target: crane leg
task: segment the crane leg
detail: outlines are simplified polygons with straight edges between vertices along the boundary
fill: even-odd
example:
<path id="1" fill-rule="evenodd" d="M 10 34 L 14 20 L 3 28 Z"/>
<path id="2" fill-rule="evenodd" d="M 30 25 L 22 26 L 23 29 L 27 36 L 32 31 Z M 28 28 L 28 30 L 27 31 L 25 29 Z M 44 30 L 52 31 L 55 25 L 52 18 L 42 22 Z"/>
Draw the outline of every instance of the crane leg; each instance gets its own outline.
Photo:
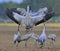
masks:
<path id="1" fill-rule="evenodd" d="M 19 30 L 19 26 L 21 25 L 18 25 L 18 32 Z"/>
<path id="2" fill-rule="evenodd" d="M 25 41 L 25 47 L 27 47 L 27 41 Z"/>
<path id="3" fill-rule="evenodd" d="M 36 49 L 37 46 L 37 39 L 34 45 Z"/>
<path id="4" fill-rule="evenodd" d="M 27 41 L 25 41 L 25 46 L 27 49 Z"/>

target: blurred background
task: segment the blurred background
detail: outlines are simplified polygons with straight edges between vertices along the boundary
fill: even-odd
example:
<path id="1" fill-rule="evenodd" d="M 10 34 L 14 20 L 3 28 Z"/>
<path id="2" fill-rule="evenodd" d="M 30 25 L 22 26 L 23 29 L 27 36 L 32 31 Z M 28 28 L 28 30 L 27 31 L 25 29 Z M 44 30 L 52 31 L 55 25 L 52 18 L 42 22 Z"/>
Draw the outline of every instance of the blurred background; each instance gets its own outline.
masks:
<path id="1" fill-rule="evenodd" d="M 46 7 L 52 7 L 53 8 L 55 12 L 55 16 L 51 18 L 48 22 L 49 23 L 59 23 L 60 21 L 60 0 L 0 0 L 0 23 L 4 22 L 5 23 L 13 23 L 13 21 L 6 16 L 5 12 L 6 8 L 18 8 L 16 7 L 25 8 L 26 10 L 26 6 L 29 4 L 31 6 L 31 10 L 34 11 L 36 11 L 41 8 Z"/>

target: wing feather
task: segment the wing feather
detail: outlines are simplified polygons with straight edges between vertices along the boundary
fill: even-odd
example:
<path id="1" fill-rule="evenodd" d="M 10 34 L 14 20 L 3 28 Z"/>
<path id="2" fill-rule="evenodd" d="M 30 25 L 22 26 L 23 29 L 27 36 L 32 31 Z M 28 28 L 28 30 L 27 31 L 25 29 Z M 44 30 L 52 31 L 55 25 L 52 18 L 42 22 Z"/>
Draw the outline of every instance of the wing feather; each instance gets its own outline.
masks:
<path id="1" fill-rule="evenodd" d="M 46 14 L 42 13 L 44 14 L 40 14 L 36 16 L 33 16 L 32 19 L 35 24 L 39 22 L 43 19 Z"/>
<path id="2" fill-rule="evenodd" d="M 17 13 L 13 12 L 13 16 L 17 21 L 21 21 L 24 17 L 25 16 L 20 15 Z"/>
<path id="3" fill-rule="evenodd" d="M 23 16 L 26 15 L 26 10 L 23 8 L 11 8 L 11 11 L 13 11 Z"/>

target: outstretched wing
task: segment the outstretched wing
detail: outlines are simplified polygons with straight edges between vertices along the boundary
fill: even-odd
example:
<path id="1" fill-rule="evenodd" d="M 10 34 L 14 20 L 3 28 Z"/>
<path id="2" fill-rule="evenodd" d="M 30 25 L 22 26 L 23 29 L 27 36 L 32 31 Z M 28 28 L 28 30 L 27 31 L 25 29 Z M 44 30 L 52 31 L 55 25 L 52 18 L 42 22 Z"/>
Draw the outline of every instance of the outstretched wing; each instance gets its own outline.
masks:
<path id="1" fill-rule="evenodd" d="M 20 24 L 22 19 L 25 17 L 19 13 L 21 12 L 16 11 L 16 9 L 8 9 L 7 7 L 6 13 L 8 17 L 18 24 Z"/>
<path id="2" fill-rule="evenodd" d="M 46 14 L 39 14 L 41 15 L 33 16 L 32 18 L 35 25 L 42 20 L 43 20 L 43 19 L 45 15 Z"/>
<path id="3" fill-rule="evenodd" d="M 53 8 L 44 7 L 46 8 L 42 8 L 37 11 L 34 15 L 32 14 L 30 14 L 32 18 L 35 25 L 37 25 L 50 19 L 54 14 L 54 13 L 52 9 Z"/>

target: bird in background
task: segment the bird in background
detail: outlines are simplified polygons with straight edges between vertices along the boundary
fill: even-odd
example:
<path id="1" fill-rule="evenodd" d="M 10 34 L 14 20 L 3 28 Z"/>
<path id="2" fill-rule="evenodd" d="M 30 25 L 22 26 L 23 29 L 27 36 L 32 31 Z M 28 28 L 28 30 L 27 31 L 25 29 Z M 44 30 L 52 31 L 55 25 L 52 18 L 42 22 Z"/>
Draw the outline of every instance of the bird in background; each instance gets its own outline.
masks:
<path id="1" fill-rule="evenodd" d="M 15 34 L 14 35 L 13 39 L 14 43 L 14 45 L 15 43 L 17 48 L 18 46 L 18 44 L 23 41 L 25 42 L 25 47 L 27 47 L 27 42 L 30 38 L 32 34 L 31 33 L 23 35 L 22 36 L 20 31 L 19 31 Z"/>
<path id="2" fill-rule="evenodd" d="M 19 30 L 18 33 L 14 34 L 13 41 L 14 41 L 14 45 L 15 43 L 17 48 L 18 47 L 18 43 L 20 43 L 21 39 L 21 34 Z"/>
<path id="3" fill-rule="evenodd" d="M 44 24 L 42 33 L 39 37 L 39 38 L 38 42 L 39 40 L 41 47 L 42 48 L 46 40 L 46 29 L 45 24 L 44 22 L 43 26 Z"/>
<path id="4" fill-rule="evenodd" d="M 31 38 L 35 39 L 36 40 L 35 45 L 36 48 L 37 42 L 41 45 L 41 49 L 42 48 L 46 40 L 46 30 L 45 23 L 43 23 L 43 30 L 41 34 L 42 35 L 40 35 L 33 33 L 32 34 Z"/>
<path id="5" fill-rule="evenodd" d="M 54 47 L 56 39 L 56 34 L 49 34 L 47 38 L 50 40 L 51 40 L 50 45 L 50 46 L 53 45 Z"/>

